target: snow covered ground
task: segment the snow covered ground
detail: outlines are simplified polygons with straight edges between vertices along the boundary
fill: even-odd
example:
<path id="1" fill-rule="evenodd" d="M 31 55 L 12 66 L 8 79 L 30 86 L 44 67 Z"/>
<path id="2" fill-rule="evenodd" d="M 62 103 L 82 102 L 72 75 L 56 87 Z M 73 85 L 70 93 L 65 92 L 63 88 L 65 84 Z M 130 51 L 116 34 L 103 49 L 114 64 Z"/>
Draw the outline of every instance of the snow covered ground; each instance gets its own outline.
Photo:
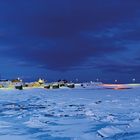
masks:
<path id="1" fill-rule="evenodd" d="M 26 89 L 21 91 L 17 90 L 11 90 L 1 89 L 0 92 L 0 140 L 12 140 L 10 139 L 19 140 L 140 140 L 140 88 L 138 87 L 131 89 L 120 90 L 104 89 L 59 89 L 54 90 L 38 89 Z"/>

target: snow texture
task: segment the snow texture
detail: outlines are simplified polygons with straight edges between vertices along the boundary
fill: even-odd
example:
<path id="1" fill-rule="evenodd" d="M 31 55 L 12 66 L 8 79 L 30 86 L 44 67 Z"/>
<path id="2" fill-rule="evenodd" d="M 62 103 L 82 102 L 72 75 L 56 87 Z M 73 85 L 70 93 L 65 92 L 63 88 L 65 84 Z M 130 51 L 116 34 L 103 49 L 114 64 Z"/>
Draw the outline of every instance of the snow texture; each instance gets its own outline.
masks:
<path id="1" fill-rule="evenodd" d="M 137 87 L 132 89 L 119 90 L 107 89 L 97 89 L 89 88 L 79 89 L 81 88 L 73 89 L 49 89 L 51 90 L 43 89 L 35 89 L 15 90 L 1 89 L 0 92 L 0 140 L 12 140 L 10 139 L 19 140 L 140 140 L 140 88 Z"/>

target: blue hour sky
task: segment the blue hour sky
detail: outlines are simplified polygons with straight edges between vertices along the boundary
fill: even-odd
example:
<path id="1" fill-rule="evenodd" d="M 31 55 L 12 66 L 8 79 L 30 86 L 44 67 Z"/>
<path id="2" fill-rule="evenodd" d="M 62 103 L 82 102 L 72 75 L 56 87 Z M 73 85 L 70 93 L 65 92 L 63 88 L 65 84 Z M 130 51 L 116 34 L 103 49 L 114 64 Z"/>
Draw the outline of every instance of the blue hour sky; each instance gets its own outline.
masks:
<path id="1" fill-rule="evenodd" d="M 85 81 L 94 80 L 98 78 L 105 82 L 113 82 L 116 78 L 121 82 L 131 82 L 133 77 L 138 81 L 140 81 L 140 8 L 140 4 L 139 0 L 71 0 L 0 0 L 0 72 L 3 78 L 21 77 L 25 79 L 34 79 L 38 77 L 44 77 L 49 80 L 66 79 L 73 80 L 77 78 L 81 81 Z"/>

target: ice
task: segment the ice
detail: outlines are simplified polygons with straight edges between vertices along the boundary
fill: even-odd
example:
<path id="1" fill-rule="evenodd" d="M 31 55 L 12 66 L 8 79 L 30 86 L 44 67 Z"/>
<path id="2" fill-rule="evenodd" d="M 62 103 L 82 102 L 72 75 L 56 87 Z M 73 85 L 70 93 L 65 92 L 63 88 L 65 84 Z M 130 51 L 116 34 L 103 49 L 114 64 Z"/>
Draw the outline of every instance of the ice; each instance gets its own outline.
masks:
<path id="1" fill-rule="evenodd" d="M 0 140 L 31 140 L 27 137 L 17 136 L 12 135 L 14 136 L 8 135 L 2 135 L 1 137 L 0 135 Z"/>
<path id="2" fill-rule="evenodd" d="M 110 127 L 101 128 L 103 129 L 98 130 L 98 134 L 102 137 L 106 137 L 104 138 L 108 137 L 111 137 L 115 135 L 123 132 L 123 130 L 117 128 L 112 126 L 108 126 Z"/>
<path id="3" fill-rule="evenodd" d="M 9 128 L 10 127 L 10 123 L 4 121 L 0 121 L 0 129 Z"/>
<path id="4" fill-rule="evenodd" d="M 96 134 L 95 133 L 91 134 L 87 133 L 88 134 L 85 134 L 77 138 L 74 138 L 74 140 L 101 140 L 103 139 Z"/>
<path id="5" fill-rule="evenodd" d="M 41 89 L 37 88 L 37 89 L 13 90 L 1 89 L 0 92 L 0 140 L 6 140 L 10 139 L 21 140 L 105 140 L 125 140 L 123 139 L 130 140 L 139 140 L 140 138 L 140 89 L 138 86 L 137 88 L 133 87 L 132 89 L 119 90 L 107 89 L 80 88 L 72 89 L 61 89 L 51 90 Z"/>

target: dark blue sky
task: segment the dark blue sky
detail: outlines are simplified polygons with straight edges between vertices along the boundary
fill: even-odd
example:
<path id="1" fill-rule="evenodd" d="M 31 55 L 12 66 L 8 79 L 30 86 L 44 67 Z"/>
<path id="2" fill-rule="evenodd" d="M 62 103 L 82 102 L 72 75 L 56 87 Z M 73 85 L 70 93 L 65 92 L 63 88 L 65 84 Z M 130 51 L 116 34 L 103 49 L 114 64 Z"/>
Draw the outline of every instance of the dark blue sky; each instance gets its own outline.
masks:
<path id="1" fill-rule="evenodd" d="M 54 79 L 64 78 L 72 80 L 76 78 L 80 80 L 94 80 L 98 77 L 104 81 L 114 81 L 115 78 L 122 82 L 127 82 L 134 78 L 140 82 L 140 0 L 0 0 L 0 71 L 3 78 L 22 77 L 26 79 L 31 79 L 42 76 L 50 80 L 56 80 Z"/>

